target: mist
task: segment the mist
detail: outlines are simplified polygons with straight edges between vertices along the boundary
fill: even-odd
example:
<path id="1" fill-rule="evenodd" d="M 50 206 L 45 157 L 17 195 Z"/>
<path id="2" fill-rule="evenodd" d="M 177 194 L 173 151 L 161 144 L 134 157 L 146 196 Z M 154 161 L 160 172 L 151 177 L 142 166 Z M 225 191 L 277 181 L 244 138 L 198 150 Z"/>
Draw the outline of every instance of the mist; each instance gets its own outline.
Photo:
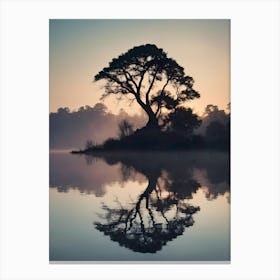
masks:
<path id="1" fill-rule="evenodd" d="M 49 117 L 50 133 L 50 149 L 54 150 L 75 149 L 84 149 L 87 140 L 91 140 L 95 144 L 101 144 L 109 138 L 117 138 L 119 133 L 118 128 L 119 123 L 123 120 L 126 120 L 133 125 L 133 129 L 135 130 L 144 126 L 147 122 L 147 117 L 144 113 L 140 115 L 139 114 L 131 115 L 127 114 L 124 110 L 120 110 L 119 114 L 112 114 L 103 103 L 98 103 L 92 107 L 87 105 L 82 107 L 75 111 L 71 111 L 68 107 L 60 108 L 54 113 L 50 113 Z M 194 131 L 194 134 L 205 136 L 210 123 L 217 122 L 225 126 L 227 126 L 230 120 L 230 113 L 228 113 L 224 110 L 221 110 L 215 105 L 210 104 L 206 106 L 204 114 L 200 118 L 202 122 L 199 128 Z M 229 107 L 227 110 L 230 111 Z"/>
<path id="2" fill-rule="evenodd" d="M 128 115 L 125 111 L 121 110 L 118 115 L 110 113 L 105 105 L 101 103 L 97 103 L 94 107 L 84 106 L 75 111 L 70 111 L 69 107 L 60 108 L 54 113 L 50 113 L 49 117 L 50 137 L 50 149 L 61 149 L 84 148 L 86 141 L 91 140 L 96 144 L 100 144 L 105 140 L 111 137 L 118 137 L 118 124 L 124 119 L 128 121 L 132 124 L 134 129 L 141 128 L 146 124 L 147 120 L 144 114 L 142 115 Z"/>

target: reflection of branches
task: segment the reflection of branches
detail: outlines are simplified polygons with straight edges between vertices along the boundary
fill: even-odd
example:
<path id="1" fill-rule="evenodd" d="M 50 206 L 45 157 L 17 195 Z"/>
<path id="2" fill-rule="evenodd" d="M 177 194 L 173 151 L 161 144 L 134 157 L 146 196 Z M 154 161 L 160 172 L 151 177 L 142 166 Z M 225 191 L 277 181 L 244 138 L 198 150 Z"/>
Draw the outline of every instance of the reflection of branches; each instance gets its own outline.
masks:
<path id="1" fill-rule="evenodd" d="M 123 180 L 124 182 L 129 180 L 135 173 L 135 171 L 133 167 L 124 165 L 121 165 L 120 170 L 122 178 L 122 182 Z"/>
<path id="2" fill-rule="evenodd" d="M 190 205 L 186 203 L 186 199 L 191 199 L 203 182 L 200 177 L 194 176 L 194 168 L 205 167 L 213 175 L 210 177 L 215 179 L 215 185 L 221 182 L 222 188 L 211 190 L 210 193 L 222 193 L 230 188 L 228 185 L 222 186 L 222 182 L 228 177 L 224 173 L 228 173 L 227 157 L 220 154 L 216 157 L 209 157 L 209 154 L 191 153 L 179 154 L 181 153 L 145 153 L 141 154 L 129 153 L 114 153 L 103 156 L 108 164 L 114 164 L 121 163 L 121 172 L 124 180 L 130 180 L 138 172 L 144 175 L 148 180 L 148 185 L 144 192 L 138 196 L 137 200 L 133 201 L 131 197 L 128 205 L 122 205 L 117 201 L 117 208 L 105 206 L 102 208 L 106 213 L 103 217 L 105 221 L 95 223 L 95 227 L 113 240 L 126 247 L 134 251 L 145 253 L 154 253 L 162 249 L 165 244 L 183 233 L 186 228 L 194 224 L 193 215 L 201 208 Z"/>
<path id="3" fill-rule="evenodd" d="M 109 208 L 107 205 L 103 205 L 103 209 L 106 213 L 103 217 L 106 221 L 105 225 L 99 222 L 95 224 L 96 228 L 105 234 L 110 236 L 111 240 L 116 241 L 122 246 L 124 246 L 134 251 L 145 253 L 147 252 L 152 253 L 161 250 L 162 246 L 184 232 L 185 228 L 193 225 L 194 221 L 192 215 L 198 211 L 199 207 L 192 206 L 185 203 L 173 193 L 169 193 L 168 197 L 163 197 L 157 185 L 157 180 L 154 178 L 149 180 L 149 183 L 145 191 L 139 196 L 137 201 L 131 209 L 124 208 L 117 199 L 118 208 Z M 173 214 L 173 218 L 167 218 L 167 212 Z M 173 209 L 176 204 L 176 211 Z"/>

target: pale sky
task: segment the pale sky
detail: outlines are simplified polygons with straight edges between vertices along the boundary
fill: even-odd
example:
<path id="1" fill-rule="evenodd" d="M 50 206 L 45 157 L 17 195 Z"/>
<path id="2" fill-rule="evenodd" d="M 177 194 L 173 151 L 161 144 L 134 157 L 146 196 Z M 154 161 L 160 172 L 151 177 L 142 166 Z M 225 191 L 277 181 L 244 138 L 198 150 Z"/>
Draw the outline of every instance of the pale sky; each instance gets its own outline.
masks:
<path id="1" fill-rule="evenodd" d="M 102 82 L 93 83 L 93 78 L 99 71 L 108 66 L 109 62 L 123 53 L 136 46 L 144 44 L 154 44 L 161 48 L 180 65 L 184 68 L 186 74 L 193 77 L 195 81 L 193 88 L 201 94 L 200 98 L 187 104 L 197 113 L 201 115 L 208 104 L 218 105 L 220 109 L 225 109 L 230 100 L 230 20 L 214 20 L 111 20 L 50 20 L 50 105 L 50 111 L 54 112 L 60 107 L 68 107 L 73 110 L 85 105 L 92 106 L 98 102 L 103 92 Z M 142 111 L 137 104 L 129 107 L 126 102 L 117 102 L 114 96 L 103 102 L 114 113 L 118 113 L 122 108 L 131 114 Z"/>

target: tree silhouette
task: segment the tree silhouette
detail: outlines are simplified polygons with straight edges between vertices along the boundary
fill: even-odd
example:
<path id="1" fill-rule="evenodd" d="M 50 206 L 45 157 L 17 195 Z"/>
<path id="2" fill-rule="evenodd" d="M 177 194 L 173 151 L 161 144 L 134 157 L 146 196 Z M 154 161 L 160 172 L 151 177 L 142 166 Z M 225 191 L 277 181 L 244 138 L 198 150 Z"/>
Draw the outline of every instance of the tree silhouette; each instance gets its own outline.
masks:
<path id="1" fill-rule="evenodd" d="M 196 134 L 199 134 L 207 137 L 207 130 L 211 129 L 208 131 L 208 135 L 210 133 L 211 137 L 207 139 L 209 140 L 211 139 L 216 128 L 221 131 L 218 133 L 228 133 L 227 137 L 229 138 L 229 133 L 230 113 L 230 103 L 229 103 L 226 110 L 219 109 L 217 105 L 209 104 L 206 107 L 204 113 L 202 117 L 202 122 L 198 129 L 196 129 Z M 214 122 L 217 122 L 221 124 L 219 124 L 209 125 Z M 222 125 L 226 128 L 223 132 L 223 128 L 220 126 Z"/>
<path id="2" fill-rule="evenodd" d="M 177 107 L 177 108 L 166 116 L 163 120 L 164 125 L 163 125 L 167 130 L 171 131 L 176 132 L 184 136 L 188 136 L 192 133 L 194 129 L 199 127 L 201 123 L 201 121 L 196 114 L 194 114 L 190 108 L 187 109 L 183 107 Z"/>
<path id="3" fill-rule="evenodd" d="M 206 129 L 206 138 L 209 143 L 213 146 L 225 147 L 229 147 L 230 143 L 230 122 L 229 122 L 225 125 L 224 125 L 217 121 L 213 121 L 215 122 L 211 122 Z"/>
<path id="4" fill-rule="evenodd" d="M 168 58 L 166 53 L 155 45 L 151 44 L 147 44 L 132 48 L 125 53 L 114 59 L 110 62 L 108 67 L 103 68 L 94 78 L 95 81 L 106 80 L 105 89 L 102 99 L 112 94 L 117 95 L 121 98 L 125 97 L 130 98 L 131 102 L 136 101 L 146 113 L 148 117 L 148 121 L 146 127 L 155 129 L 159 129 L 158 120 L 161 114 L 167 111 L 173 110 L 179 105 L 186 101 L 201 97 L 199 93 L 193 89 L 193 85 L 194 81 L 192 77 L 186 75 L 183 68 L 172 58 Z"/>
<path id="5" fill-rule="evenodd" d="M 205 109 L 205 115 L 208 115 L 214 112 L 218 112 L 219 110 L 218 106 L 217 105 L 209 104 L 208 104 Z"/>
<path id="6" fill-rule="evenodd" d="M 206 137 L 210 140 L 208 141 L 215 142 L 221 140 L 219 139 L 224 139 L 226 133 L 225 132 L 225 126 L 219 122 L 217 121 L 215 121 L 210 123 L 206 130 Z"/>

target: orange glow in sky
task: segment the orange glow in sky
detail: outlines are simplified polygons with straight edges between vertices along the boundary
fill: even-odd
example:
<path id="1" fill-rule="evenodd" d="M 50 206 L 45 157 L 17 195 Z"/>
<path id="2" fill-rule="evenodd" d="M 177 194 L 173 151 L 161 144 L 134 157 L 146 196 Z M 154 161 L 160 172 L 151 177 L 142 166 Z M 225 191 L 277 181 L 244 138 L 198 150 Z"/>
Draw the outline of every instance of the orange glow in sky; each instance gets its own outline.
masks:
<path id="1" fill-rule="evenodd" d="M 198 99 L 187 104 L 197 113 L 201 115 L 208 104 L 218 105 L 220 109 L 225 109 L 230 101 L 230 20 L 212 20 L 207 20 L 50 20 L 50 112 L 54 112 L 60 107 L 68 107 L 73 110 L 85 105 L 92 106 L 98 102 L 103 92 L 102 82 L 93 83 L 93 77 L 108 64 L 114 58 L 136 46 L 144 44 L 154 44 L 161 48 L 180 65 L 184 67 L 186 74 L 193 77 L 195 81 L 194 88 L 202 96 Z M 112 113 L 118 113 L 121 108 L 131 114 L 142 112 L 137 104 L 130 106 L 125 102 L 120 102 L 112 97 L 103 101 Z"/>

